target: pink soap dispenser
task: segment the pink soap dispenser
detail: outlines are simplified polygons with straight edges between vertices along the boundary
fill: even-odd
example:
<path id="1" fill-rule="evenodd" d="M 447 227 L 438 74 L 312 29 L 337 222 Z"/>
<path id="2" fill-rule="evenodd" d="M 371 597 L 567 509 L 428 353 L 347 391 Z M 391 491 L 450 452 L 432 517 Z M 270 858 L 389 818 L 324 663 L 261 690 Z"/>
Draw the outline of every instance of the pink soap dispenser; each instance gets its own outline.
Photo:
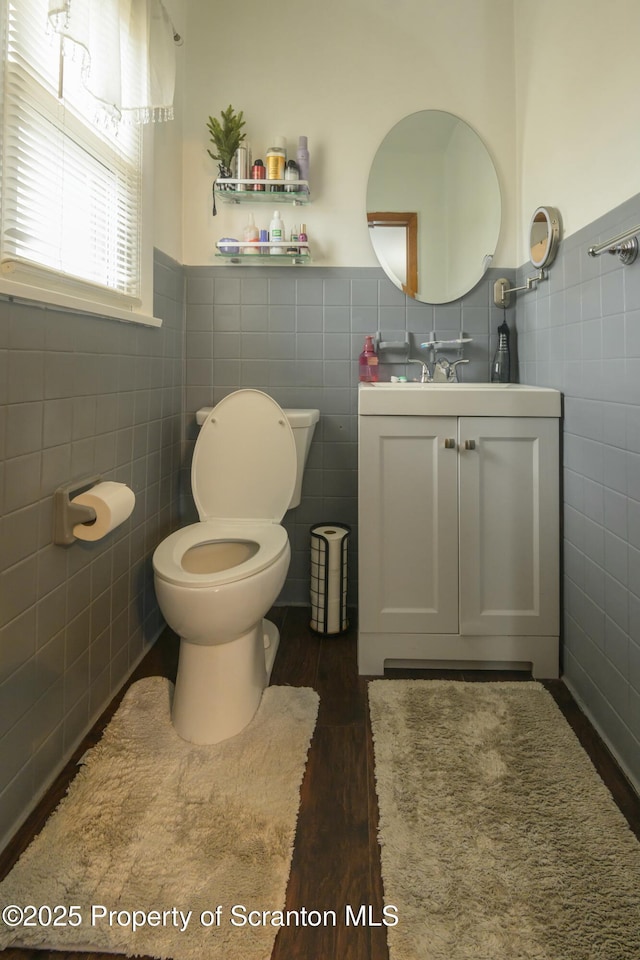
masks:
<path id="1" fill-rule="evenodd" d="M 366 335 L 364 347 L 359 357 L 359 380 L 362 382 L 378 382 L 378 358 L 375 352 L 373 344 L 373 335 Z"/>

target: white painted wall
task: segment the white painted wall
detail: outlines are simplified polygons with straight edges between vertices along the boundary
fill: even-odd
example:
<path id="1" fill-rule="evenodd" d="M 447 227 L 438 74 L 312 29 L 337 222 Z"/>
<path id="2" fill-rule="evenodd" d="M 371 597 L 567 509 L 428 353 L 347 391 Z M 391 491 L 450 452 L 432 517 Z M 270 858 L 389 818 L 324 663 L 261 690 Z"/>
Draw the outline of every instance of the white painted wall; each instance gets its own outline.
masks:
<path id="1" fill-rule="evenodd" d="M 618 0 L 614 3 L 590 0 L 515 0 L 515 31 L 518 240 L 518 264 L 528 260 L 526 241 L 531 215 L 539 205 L 557 206 L 562 216 L 564 235 L 568 236 L 640 191 L 640 98 L 637 93 L 638 61 L 640 50 L 640 0 Z"/>
<path id="2" fill-rule="evenodd" d="M 455 113 L 480 132 L 497 166 L 503 198 L 505 224 L 495 262 L 512 263 L 515 255 L 515 157 L 512 0 L 350 0 L 307 0 L 292 7 L 269 8 L 250 0 L 241 7 L 204 0 L 186 0 L 188 44 L 184 98 L 184 130 L 183 259 L 186 264 L 214 264 L 214 243 L 223 236 L 239 236 L 246 219 L 246 208 L 224 206 L 216 218 L 211 217 L 211 183 L 217 167 L 207 154 L 207 117 L 231 105 L 244 112 L 254 156 L 263 156 L 273 135 L 283 134 L 293 150 L 301 133 L 310 138 L 312 205 L 284 215 L 286 227 L 303 220 L 307 225 L 315 265 L 375 266 L 366 224 L 365 197 L 369 165 L 384 135 L 402 117 L 417 110 L 435 108 Z M 267 206 L 262 218 L 266 227 L 272 210 Z"/>
<path id="3" fill-rule="evenodd" d="M 241 7 L 202 0 L 166 0 L 171 13 L 186 42 L 178 51 L 179 77 L 176 125 L 156 132 L 155 244 L 186 264 L 214 264 L 214 242 L 224 235 L 240 236 L 247 209 L 224 206 L 216 219 L 211 216 L 211 185 L 216 166 L 207 155 L 206 119 L 231 103 L 246 114 L 248 136 L 256 156 L 265 152 L 273 135 L 284 134 L 293 150 L 301 133 L 309 136 L 313 204 L 285 217 L 287 223 L 306 221 L 316 265 L 375 266 L 365 221 L 365 193 L 370 162 L 386 132 L 402 117 L 419 109 L 446 109 L 463 118 L 482 136 L 497 167 L 503 203 L 503 226 L 494 264 L 515 267 L 526 260 L 529 217 L 541 203 L 559 207 L 567 236 L 640 191 L 640 99 L 635 93 L 640 28 L 640 0 L 535 0 L 386 0 L 372 5 L 368 0 L 306 0 L 289 12 L 282 8 L 273 13 L 253 0 Z M 267 227 L 271 210 L 259 215 Z"/>
<path id="4" fill-rule="evenodd" d="M 182 155 L 184 90 L 185 86 L 185 62 L 188 45 L 186 37 L 186 13 L 182 0 L 163 0 L 175 29 L 183 39 L 180 45 L 176 45 L 176 89 L 174 103 L 174 120 L 153 125 L 154 153 L 153 186 L 154 204 L 153 245 L 180 263 L 183 262 L 182 210 L 183 200 L 183 168 Z"/>

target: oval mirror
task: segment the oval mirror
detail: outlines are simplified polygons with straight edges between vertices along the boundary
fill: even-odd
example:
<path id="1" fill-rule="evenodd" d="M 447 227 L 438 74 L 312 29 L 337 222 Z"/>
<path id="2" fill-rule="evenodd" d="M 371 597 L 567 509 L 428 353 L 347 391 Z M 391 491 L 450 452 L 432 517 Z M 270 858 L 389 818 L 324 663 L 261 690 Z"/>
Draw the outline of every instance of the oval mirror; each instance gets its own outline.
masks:
<path id="1" fill-rule="evenodd" d="M 393 283 L 414 299 L 433 304 L 450 302 L 463 296 L 479 282 L 491 262 L 500 232 L 501 202 L 497 173 L 486 147 L 472 128 L 458 117 L 444 111 L 424 110 L 407 116 L 392 128 L 382 142 L 373 160 L 368 182 L 366 201 L 370 237 L 379 263 Z"/>
<path id="2" fill-rule="evenodd" d="M 538 207 L 532 217 L 529 236 L 530 252 L 530 259 L 533 266 L 541 269 L 551 264 L 555 258 L 560 240 L 560 218 L 559 211 L 552 207 Z"/>

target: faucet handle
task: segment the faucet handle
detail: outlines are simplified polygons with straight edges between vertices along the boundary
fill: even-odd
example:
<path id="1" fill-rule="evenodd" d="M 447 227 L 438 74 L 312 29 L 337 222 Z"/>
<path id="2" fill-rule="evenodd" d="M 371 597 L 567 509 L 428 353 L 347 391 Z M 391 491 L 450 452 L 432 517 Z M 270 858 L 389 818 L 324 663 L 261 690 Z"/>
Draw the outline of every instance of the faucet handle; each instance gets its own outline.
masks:
<path id="1" fill-rule="evenodd" d="M 467 364 L 470 362 L 469 359 L 459 359 L 450 364 L 450 368 L 449 375 L 451 382 L 458 382 L 457 373 L 457 369 L 456 369 L 459 364 Z"/>

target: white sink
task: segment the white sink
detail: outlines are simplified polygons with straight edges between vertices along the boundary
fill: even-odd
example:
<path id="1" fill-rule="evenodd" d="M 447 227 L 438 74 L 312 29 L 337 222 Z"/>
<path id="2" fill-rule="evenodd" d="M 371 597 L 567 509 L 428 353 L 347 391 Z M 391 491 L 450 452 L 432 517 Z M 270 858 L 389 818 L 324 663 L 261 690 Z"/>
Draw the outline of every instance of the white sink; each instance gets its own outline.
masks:
<path id="1" fill-rule="evenodd" d="M 531 386 L 524 384 L 477 382 L 453 383 L 380 382 L 372 384 L 364 383 L 359 384 L 359 415 L 390 415 L 514 416 L 561 417 L 561 395 L 559 391 L 551 388 Z"/>

